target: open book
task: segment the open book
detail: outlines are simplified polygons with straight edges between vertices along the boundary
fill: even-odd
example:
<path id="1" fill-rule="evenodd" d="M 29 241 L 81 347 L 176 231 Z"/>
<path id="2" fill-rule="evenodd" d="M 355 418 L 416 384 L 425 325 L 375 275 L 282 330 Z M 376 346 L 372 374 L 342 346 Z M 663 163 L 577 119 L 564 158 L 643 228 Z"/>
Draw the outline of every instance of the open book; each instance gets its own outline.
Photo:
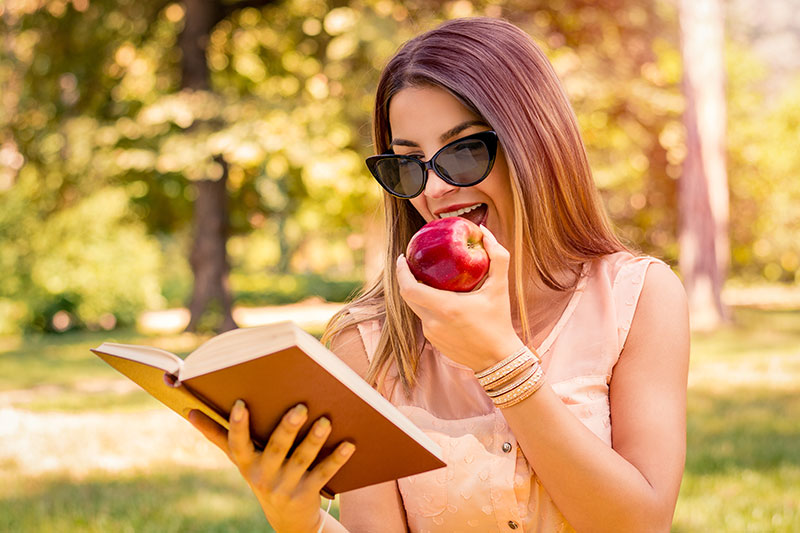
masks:
<path id="1" fill-rule="evenodd" d="M 284 414 L 297 403 L 304 403 L 308 408 L 308 420 L 299 433 L 297 444 L 316 419 L 324 415 L 331 420 L 332 431 L 320 455 L 327 456 L 344 439 L 356 444 L 356 451 L 322 491 L 329 498 L 338 493 L 423 472 L 445 466 L 439 446 L 347 365 L 315 338 L 290 321 L 262 326 L 232 330 L 208 340 L 184 359 L 164 350 L 148 346 L 105 343 L 91 351 L 139 385 L 147 392 L 185 418 L 191 409 L 198 409 L 226 428 L 233 403 L 240 398 L 244 400 L 250 412 L 251 435 L 256 445 L 262 448 Z"/>

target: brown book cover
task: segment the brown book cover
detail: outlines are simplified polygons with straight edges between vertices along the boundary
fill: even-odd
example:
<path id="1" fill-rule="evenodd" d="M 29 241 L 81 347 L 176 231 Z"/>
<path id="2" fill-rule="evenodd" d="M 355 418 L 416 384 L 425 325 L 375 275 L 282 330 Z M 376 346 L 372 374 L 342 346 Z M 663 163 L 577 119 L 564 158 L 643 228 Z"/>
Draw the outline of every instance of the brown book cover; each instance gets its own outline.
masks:
<path id="1" fill-rule="evenodd" d="M 331 420 L 332 431 L 320 455 L 326 456 L 344 439 L 356 444 L 356 451 L 322 491 L 328 498 L 339 493 L 415 474 L 445 466 L 439 446 L 349 367 L 316 339 L 291 322 L 282 323 L 234 330 L 212 338 L 182 360 L 166 351 L 146 346 L 105 343 L 91 350 L 107 363 L 138 384 L 154 397 L 185 418 L 191 409 L 199 409 L 226 428 L 228 416 L 236 399 L 243 398 L 250 411 L 251 436 L 257 445 L 263 448 L 269 435 L 289 408 L 303 402 L 309 409 L 308 421 L 300 431 L 298 443 L 316 419 L 324 415 Z M 170 386 L 166 377 L 174 378 L 179 386 Z"/>

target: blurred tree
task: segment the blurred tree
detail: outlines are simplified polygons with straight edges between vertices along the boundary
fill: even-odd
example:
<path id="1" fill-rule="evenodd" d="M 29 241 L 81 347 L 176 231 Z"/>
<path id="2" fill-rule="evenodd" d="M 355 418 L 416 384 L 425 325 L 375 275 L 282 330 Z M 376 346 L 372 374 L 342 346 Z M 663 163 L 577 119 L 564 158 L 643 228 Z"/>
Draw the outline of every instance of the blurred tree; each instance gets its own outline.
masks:
<path id="1" fill-rule="evenodd" d="M 106 182 L 126 186 L 133 209 L 155 234 L 181 234 L 194 212 L 196 241 L 191 254 L 193 264 L 203 296 L 193 298 L 193 307 L 200 308 L 206 296 L 228 307 L 224 280 L 227 270 L 225 239 L 229 233 L 264 238 L 267 251 L 275 239 L 279 244 L 277 256 L 251 266 L 255 270 L 322 272 L 338 266 L 340 272 L 353 277 L 352 248 L 364 250 L 361 222 L 379 197 L 364 176 L 361 152 L 367 144 L 362 127 L 369 114 L 364 76 L 395 47 L 386 14 L 367 10 L 364 16 L 345 6 L 333 10 L 323 2 L 288 1 L 282 9 L 254 9 L 269 2 L 214 3 L 210 12 L 183 4 L 156 1 L 74 2 L 47 0 L 42 3 L 17 2 L 0 10 L 5 27 L 0 73 L 4 91 L 2 159 L 10 163 L 0 171 L 0 182 L 13 196 L 20 192 L 15 184 L 25 172 L 53 176 L 36 196 L 46 213 L 59 211 Z M 12 267 L 15 283 L 26 269 L 21 260 L 35 260 L 28 252 L 3 261 Z M 17 218 L 9 230 L 28 231 L 25 221 Z M 233 248 L 240 252 L 248 248 L 240 239 Z M 8 295 L 15 298 L 27 293 L 20 290 Z"/>
<path id="2" fill-rule="evenodd" d="M 246 222 L 237 224 L 244 232 L 273 220 L 279 247 L 276 268 L 281 273 L 308 268 L 291 262 L 302 248 L 309 261 L 330 253 L 321 242 L 325 232 L 357 226 L 360 188 L 352 185 L 353 179 L 364 175 L 356 151 L 361 149 L 351 116 L 363 121 L 359 105 L 348 108 L 335 98 L 344 94 L 347 72 L 357 79 L 364 68 L 373 66 L 357 56 L 363 41 L 377 38 L 372 19 L 344 6 L 332 9 L 324 3 L 251 1 L 218 6 L 206 17 L 186 2 L 181 42 L 184 80 L 192 67 L 197 83 L 183 88 L 207 90 L 215 85 L 221 88 L 223 105 L 206 122 L 204 157 L 213 161 L 205 167 L 218 174 L 215 178 L 195 180 L 195 240 L 191 257 L 196 283 L 190 307 L 192 319 L 187 329 L 194 329 L 205 303 L 214 296 L 223 302 L 224 330 L 231 326 L 226 251 L 228 216 L 225 207 L 229 192 L 241 194 L 240 210 L 248 211 Z M 227 183 L 231 161 L 237 166 L 235 183 Z M 345 99 L 354 102 L 361 92 L 352 90 Z M 191 53 L 195 58 L 190 65 L 186 59 Z M 364 18 L 365 32 L 357 25 Z"/>
<path id="3" fill-rule="evenodd" d="M 236 328 L 232 313 L 232 296 L 228 277 L 229 267 L 227 244 L 229 218 L 227 208 L 228 198 L 226 188 L 228 177 L 228 164 L 223 154 L 214 154 L 213 159 L 218 177 L 205 176 L 195 182 L 197 194 L 194 204 L 194 233 L 190 262 L 194 276 L 194 284 L 189 309 L 191 317 L 186 329 L 194 332 L 209 304 L 216 300 L 221 307 L 222 323 L 217 328 L 220 332 Z M 183 0 L 184 12 L 184 25 L 178 41 L 181 52 L 181 90 L 211 91 L 206 53 L 211 33 L 216 25 L 237 10 L 247 7 L 260 7 L 276 2 L 272 0 L 248 0 L 231 4 L 216 0 Z"/>
<path id="4" fill-rule="evenodd" d="M 726 63 L 729 124 L 727 135 L 729 150 L 729 178 L 731 190 L 731 212 L 732 270 L 736 283 L 758 284 L 765 283 L 800 283 L 800 249 L 797 245 L 797 236 L 800 231 L 800 179 L 800 152 L 795 148 L 800 134 L 800 19 L 794 16 L 800 3 L 796 0 L 766 3 L 755 0 L 734 0 L 726 5 Z"/>
<path id="5" fill-rule="evenodd" d="M 108 139 L 110 131 L 104 128 L 113 112 L 109 98 L 96 88 L 112 85 L 112 77 L 99 59 L 112 54 L 120 34 L 143 38 L 149 33 L 136 16 L 128 24 L 124 15 L 129 5 L 98 1 L 91 3 L 79 0 L 71 3 L 58 1 L 30 2 L 17 1 L 0 3 L 0 19 L 3 28 L 0 49 L 0 241 L 0 268 L 4 274 L 0 286 L 0 307 L 10 308 L 12 313 L 0 313 L 0 329 L 12 331 L 19 326 L 53 329 L 53 317 L 61 313 L 58 330 L 78 324 L 91 328 L 112 327 L 117 322 L 130 323 L 141 309 L 160 305 L 158 273 L 160 259 L 158 246 L 128 204 L 130 192 L 124 184 L 107 179 L 106 171 L 114 157 L 107 151 L 97 158 L 94 153 L 99 139 Z M 102 9 L 117 15 L 97 24 Z M 147 16 L 148 5 L 137 8 Z M 10 314 L 15 323 L 5 323 Z"/>
<path id="6" fill-rule="evenodd" d="M 729 194 L 727 179 L 725 146 L 726 110 L 725 102 L 723 44 L 723 15 L 721 2 L 717 0 L 681 0 L 680 7 L 681 43 L 683 62 L 683 87 L 686 103 L 684 122 L 687 134 L 687 153 L 680 182 L 680 266 L 688 296 L 693 328 L 712 329 L 728 319 L 721 297 L 722 287 L 727 275 L 730 259 L 730 246 L 728 234 Z"/>
<path id="7" fill-rule="evenodd" d="M 684 137 L 681 123 L 680 64 L 676 34 L 677 16 L 673 3 L 668 1 L 640 2 L 624 0 L 564 0 L 558 3 L 508 1 L 502 3 L 502 15 L 518 23 L 541 44 L 562 80 L 579 121 L 596 182 L 601 191 L 605 204 L 623 239 L 633 247 L 676 264 L 677 260 L 676 182 L 684 154 Z"/>
<path id="8" fill-rule="evenodd" d="M 215 265 L 205 279 L 223 281 L 230 264 L 230 285 L 252 301 L 261 292 L 301 297 L 320 289 L 308 280 L 352 280 L 362 277 L 365 261 L 372 276 L 383 267 L 376 217 L 381 193 L 365 171 L 362 158 L 371 152 L 369 123 L 375 82 L 386 60 L 402 42 L 448 18 L 479 15 L 500 16 L 519 24 L 541 44 L 560 76 L 578 117 L 598 186 L 622 236 L 635 247 L 677 263 L 677 182 L 687 151 L 687 133 L 682 122 L 681 66 L 676 5 L 669 0 L 642 3 L 631 0 L 487 0 L 434 2 L 427 0 L 282 0 L 274 3 L 209 1 L 196 5 L 176 0 L 6 0 L 0 4 L 0 193 L 0 268 L 13 274 L 0 280 L 0 315 L 30 322 L 33 311 L 61 309 L 96 322 L 99 310 L 76 302 L 98 301 L 99 293 L 82 277 L 96 265 L 143 281 L 102 288 L 130 317 L 140 306 L 179 305 L 190 299 L 190 254 L 197 270 L 206 248 Z M 791 179 L 800 168 L 794 145 L 798 122 L 797 90 L 763 83 L 765 64 L 749 52 L 746 40 L 729 50 L 731 117 L 738 124 L 729 130 L 732 200 L 737 215 L 732 222 L 734 272 L 762 279 L 791 281 L 800 278 L 800 262 L 792 232 L 800 190 Z M 97 198 L 105 198 L 109 216 L 97 217 L 105 231 L 61 233 L 51 221 L 73 229 L 89 223 L 83 206 L 98 206 Z M 117 239 L 128 239 L 135 254 L 104 254 L 98 243 L 104 234 L 109 248 L 119 250 Z M 224 282 L 216 281 L 217 293 L 208 292 L 224 308 Z M 125 193 L 129 204 L 123 207 L 114 191 Z M 75 268 L 82 276 L 55 275 Z M 91 256 L 72 253 L 81 247 L 92 251 Z"/>

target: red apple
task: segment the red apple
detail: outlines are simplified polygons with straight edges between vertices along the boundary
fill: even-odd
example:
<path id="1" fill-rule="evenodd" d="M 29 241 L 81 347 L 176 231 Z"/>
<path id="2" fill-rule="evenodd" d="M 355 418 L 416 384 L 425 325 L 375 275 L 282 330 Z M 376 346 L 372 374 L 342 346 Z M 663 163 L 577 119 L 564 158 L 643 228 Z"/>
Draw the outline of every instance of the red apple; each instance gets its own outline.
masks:
<path id="1" fill-rule="evenodd" d="M 417 280 L 434 288 L 458 292 L 468 292 L 475 288 L 489 271 L 489 257 L 483 245 L 483 233 L 476 224 L 462 217 L 454 216 L 433 220 L 425 225 L 413 235 L 407 246 L 406 257 L 411 271 Z"/>

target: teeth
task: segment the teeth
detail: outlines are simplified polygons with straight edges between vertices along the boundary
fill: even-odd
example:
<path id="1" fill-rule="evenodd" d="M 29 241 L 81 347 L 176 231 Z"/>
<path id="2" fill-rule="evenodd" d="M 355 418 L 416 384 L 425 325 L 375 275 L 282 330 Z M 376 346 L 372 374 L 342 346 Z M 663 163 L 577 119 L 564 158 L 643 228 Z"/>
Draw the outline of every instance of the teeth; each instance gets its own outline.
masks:
<path id="1" fill-rule="evenodd" d="M 479 203 L 474 205 L 463 208 L 453 211 L 440 213 L 439 216 L 441 218 L 445 218 L 449 217 L 458 216 L 471 211 L 477 208 L 482 204 Z"/>

